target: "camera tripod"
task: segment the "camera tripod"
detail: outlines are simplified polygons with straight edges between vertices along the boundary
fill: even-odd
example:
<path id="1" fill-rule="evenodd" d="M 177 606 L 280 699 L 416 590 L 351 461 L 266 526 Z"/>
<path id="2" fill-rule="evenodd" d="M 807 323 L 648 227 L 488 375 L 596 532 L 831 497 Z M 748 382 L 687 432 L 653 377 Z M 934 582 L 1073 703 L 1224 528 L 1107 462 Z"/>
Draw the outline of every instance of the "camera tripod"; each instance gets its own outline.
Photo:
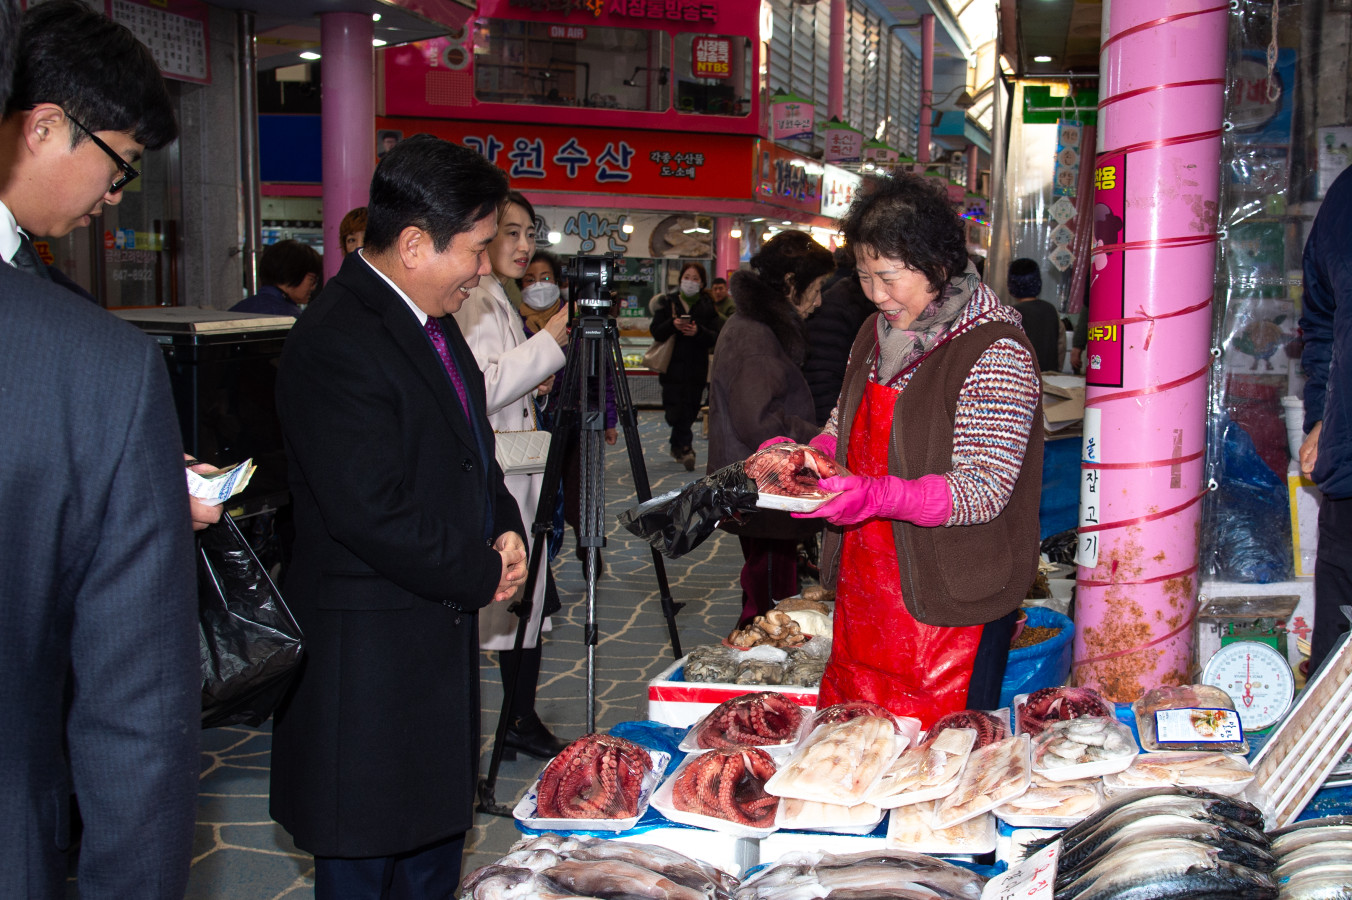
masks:
<path id="1" fill-rule="evenodd" d="M 585 554 L 586 618 L 583 639 L 586 649 L 586 697 L 587 733 L 595 732 L 595 653 L 599 635 L 595 619 L 598 551 L 604 545 L 605 393 L 607 378 L 612 385 L 638 501 L 643 502 L 652 498 L 637 427 L 637 420 L 627 382 L 614 318 L 584 312 L 571 329 L 562 384 L 554 387 L 560 392 L 559 413 L 547 458 L 541 494 L 533 524 L 528 574 L 521 596 L 510 609 L 518 618 L 513 657 L 504 673 L 504 695 L 487 775 L 478 782 L 478 811 L 511 817 L 511 809 L 496 803 L 495 790 L 519 674 L 521 653 L 531 616 L 532 601 L 552 526 L 565 458 L 572 441 L 579 441 L 579 515 L 578 544 Z M 675 616 L 683 606 L 672 599 L 662 557 L 656 549 L 651 550 L 663 614 L 667 624 L 674 659 L 682 656 Z"/>

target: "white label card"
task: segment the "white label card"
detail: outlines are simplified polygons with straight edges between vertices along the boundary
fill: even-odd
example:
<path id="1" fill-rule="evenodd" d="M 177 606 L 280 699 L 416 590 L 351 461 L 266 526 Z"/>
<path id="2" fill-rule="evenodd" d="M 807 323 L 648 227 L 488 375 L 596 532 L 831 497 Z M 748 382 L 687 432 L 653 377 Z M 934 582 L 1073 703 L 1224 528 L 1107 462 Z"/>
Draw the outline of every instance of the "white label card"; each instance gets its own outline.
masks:
<path id="1" fill-rule="evenodd" d="M 1052 900 L 1054 893 L 1057 864 L 1062 845 L 1062 841 L 1058 840 L 1031 855 L 1026 859 L 987 882 L 982 891 L 981 900 Z"/>
<path id="2" fill-rule="evenodd" d="M 1180 708 L 1155 711 L 1156 743 L 1239 742 L 1244 740 L 1242 726 L 1237 711 L 1219 708 Z"/>
<path id="3" fill-rule="evenodd" d="M 1081 530 L 1078 536 L 1076 559 L 1076 564 L 1089 570 L 1098 566 L 1100 531 L 1084 531 L 1085 526 L 1099 525 L 1102 513 L 1102 491 L 1101 480 L 1102 470 L 1096 467 L 1102 460 L 1101 410 L 1095 407 L 1085 407 L 1083 420 L 1082 463 L 1093 464 L 1094 468 L 1082 465 L 1080 479 L 1079 526 Z"/>

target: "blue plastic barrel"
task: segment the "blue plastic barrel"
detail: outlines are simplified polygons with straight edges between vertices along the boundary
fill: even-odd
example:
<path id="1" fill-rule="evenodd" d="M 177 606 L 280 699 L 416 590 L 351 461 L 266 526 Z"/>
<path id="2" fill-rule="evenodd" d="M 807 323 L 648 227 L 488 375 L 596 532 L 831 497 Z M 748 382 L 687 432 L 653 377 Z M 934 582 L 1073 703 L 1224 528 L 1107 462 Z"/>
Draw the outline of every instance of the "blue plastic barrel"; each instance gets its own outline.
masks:
<path id="1" fill-rule="evenodd" d="M 1035 606 L 1024 608 L 1028 618 L 1025 627 L 1061 628 L 1060 634 L 1040 643 L 1010 651 L 999 702 L 1002 707 L 1012 707 L 1014 696 L 1046 688 L 1063 685 L 1069 677 L 1073 659 L 1074 624 L 1069 617 L 1050 609 Z"/>

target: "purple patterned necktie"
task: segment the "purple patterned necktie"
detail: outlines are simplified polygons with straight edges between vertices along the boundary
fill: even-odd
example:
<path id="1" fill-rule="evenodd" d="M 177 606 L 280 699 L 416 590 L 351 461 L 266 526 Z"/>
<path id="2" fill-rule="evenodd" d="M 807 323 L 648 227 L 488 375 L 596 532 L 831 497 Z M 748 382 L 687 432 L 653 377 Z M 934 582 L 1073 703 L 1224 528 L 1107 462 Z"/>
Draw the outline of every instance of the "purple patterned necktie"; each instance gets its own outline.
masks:
<path id="1" fill-rule="evenodd" d="M 470 413 L 466 388 L 462 377 L 456 364 L 451 356 L 442 327 L 436 318 L 429 316 L 425 324 L 425 329 L 440 358 L 443 365 L 455 389 L 467 417 L 469 419 Z"/>

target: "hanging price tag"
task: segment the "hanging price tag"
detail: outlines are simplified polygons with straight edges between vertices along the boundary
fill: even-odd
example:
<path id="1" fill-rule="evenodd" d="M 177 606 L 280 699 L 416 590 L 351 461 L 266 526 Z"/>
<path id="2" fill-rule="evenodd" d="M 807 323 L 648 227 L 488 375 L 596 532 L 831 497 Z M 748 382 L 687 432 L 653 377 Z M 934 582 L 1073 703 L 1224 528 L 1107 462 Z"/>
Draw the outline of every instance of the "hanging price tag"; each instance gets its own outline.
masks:
<path id="1" fill-rule="evenodd" d="M 989 881 L 982 890 L 981 900 L 1052 900 L 1058 860 L 1063 842 L 1057 840 Z"/>

